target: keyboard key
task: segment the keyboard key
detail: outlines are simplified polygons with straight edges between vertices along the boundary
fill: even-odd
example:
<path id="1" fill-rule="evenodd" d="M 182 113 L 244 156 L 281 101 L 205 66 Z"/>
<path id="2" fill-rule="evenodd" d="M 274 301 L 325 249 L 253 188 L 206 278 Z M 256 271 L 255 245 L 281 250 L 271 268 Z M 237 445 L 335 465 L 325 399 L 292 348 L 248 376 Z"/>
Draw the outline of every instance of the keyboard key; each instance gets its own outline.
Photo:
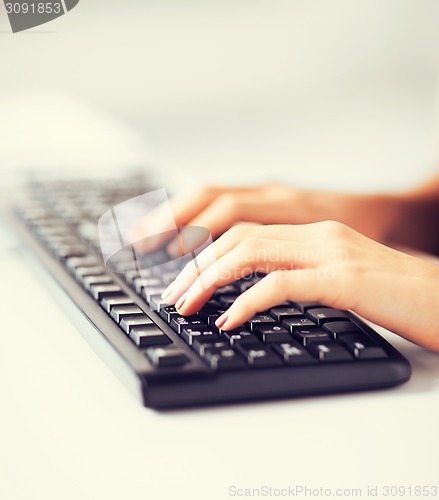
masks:
<path id="1" fill-rule="evenodd" d="M 175 306 L 167 306 L 162 308 L 161 307 L 159 314 L 160 316 L 165 322 L 169 324 L 171 321 L 173 316 L 178 316 L 179 314 Z"/>
<path id="2" fill-rule="evenodd" d="M 97 266 L 99 263 L 96 257 L 91 256 L 88 256 L 84 257 L 72 257 L 67 259 L 66 261 L 66 265 L 68 269 L 73 271 L 74 270 L 79 267 L 92 266 Z"/>
<path id="3" fill-rule="evenodd" d="M 207 349 L 215 347 L 222 348 L 228 348 L 229 346 L 226 342 L 222 341 L 210 341 L 209 343 L 208 339 L 204 338 L 198 338 L 194 340 L 193 346 L 192 346 L 199 356 L 204 357 L 206 350 Z"/>
<path id="4" fill-rule="evenodd" d="M 386 358 L 387 354 L 382 347 L 378 345 L 375 341 L 365 334 L 352 334 L 346 334 L 341 337 L 340 342 L 356 359 L 375 359 Z"/>
<path id="5" fill-rule="evenodd" d="M 124 296 L 120 295 L 120 296 L 109 297 L 103 298 L 101 302 L 100 303 L 104 310 L 108 313 L 110 313 L 111 309 L 114 306 L 125 305 L 132 305 L 135 303 L 128 296 Z"/>
<path id="6" fill-rule="evenodd" d="M 349 320 L 349 317 L 346 312 L 340 310 L 329 308 L 323 307 L 321 308 L 312 308 L 307 310 L 307 316 L 316 323 L 320 326 L 329 321 L 344 320 Z"/>
<path id="7" fill-rule="evenodd" d="M 132 328 L 141 327 L 146 327 L 149 325 L 154 325 L 151 319 L 145 315 L 141 316 L 127 316 L 121 320 L 119 325 L 124 332 L 128 334 L 130 333 Z"/>
<path id="8" fill-rule="evenodd" d="M 171 343 L 171 339 L 163 332 L 158 328 L 154 326 L 148 327 L 136 327 L 131 329 L 129 336 L 139 347 L 147 347 L 155 345 L 165 345 Z"/>
<path id="9" fill-rule="evenodd" d="M 242 343 L 237 345 L 236 350 L 246 359 L 249 366 L 257 368 L 281 366 L 282 362 L 280 358 L 267 346 L 261 345 L 256 346 L 249 344 Z"/>
<path id="10" fill-rule="evenodd" d="M 270 314 L 274 319 L 280 323 L 285 319 L 290 317 L 301 316 L 302 316 L 302 314 L 300 310 L 296 308 L 292 307 L 277 307 L 270 310 Z"/>
<path id="11" fill-rule="evenodd" d="M 161 300 L 161 295 L 154 295 L 149 302 L 149 305 L 152 310 L 158 312 L 164 307 L 167 307 L 168 305 L 162 298 Z"/>
<path id="12" fill-rule="evenodd" d="M 293 332 L 294 329 L 301 328 L 305 328 L 316 327 L 316 324 L 309 319 L 305 317 L 301 316 L 296 316 L 298 317 L 293 317 L 287 318 L 282 322 L 282 326 L 288 330 L 289 332 Z"/>
<path id="13" fill-rule="evenodd" d="M 55 249 L 55 253 L 59 258 L 64 259 L 70 257 L 81 257 L 87 255 L 87 250 L 85 246 L 79 245 L 60 245 Z"/>
<path id="14" fill-rule="evenodd" d="M 119 285 L 113 284 L 109 284 L 107 285 L 95 285 L 91 286 L 90 292 L 95 300 L 99 301 L 103 298 L 106 297 L 119 295 L 122 293 L 122 289 Z"/>
<path id="15" fill-rule="evenodd" d="M 149 304 L 154 297 L 156 298 L 161 296 L 165 289 L 164 285 L 159 287 L 154 287 L 144 288 L 142 294 L 145 298 L 148 303 Z"/>
<path id="16" fill-rule="evenodd" d="M 229 347 L 213 347 L 209 348 L 206 348 L 204 355 L 206 360 L 209 364 L 212 369 L 220 371 L 241 369 L 246 367 L 244 360 L 231 348 Z"/>
<path id="17" fill-rule="evenodd" d="M 275 320 L 269 315 L 267 314 L 263 314 L 259 313 L 259 314 L 254 315 L 246 324 L 251 331 L 252 331 L 261 324 L 275 324 Z"/>
<path id="18" fill-rule="evenodd" d="M 223 307 L 228 308 L 233 304 L 237 297 L 239 297 L 239 294 L 228 294 L 226 295 L 221 295 L 219 298 L 219 300 L 221 304 Z"/>
<path id="19" fill-rule="evenodd" d="M 335 321 L 333 322 L 328 322 L 323 325 L 323 329 L 329 333 L 335 340 L 339 340 L 343 335 L 351 333 L 361 333 L 362 331 L 353 322 L 349 321 Z"/>
<path id="20" fill-rule="evenodd" d="M 321 342 L 331 340 L 328 333 L 320 329 L 294 329 L 293 334 L 296 339 L 304 346 L 306 347 L 312 342 L 316 341 Z"/>
<path id="21" fill-rule="evenodd" d="M 255 334 L 250 332 L 246 330 L 235 329 L 230 331 L 221 331 L 221 337 L 227 339 L 231 346 L 235 346 L 240 343 L 255 344 L 259 344 L 260 342 L 258 338 Z"/>
<path id="22" fill-rule="evenodd" d="M 183 327 L 181 334 L 182 338 L 190 345 L 193 345 L 194 340 L 203 338 L 210 342 L 219 341 L 220 339 L 218 335 L 214 330 L 210 329 L 206 326 L 205 328 L 197 328 Z"/>
<path id="23" fill-rule="evenodd" d="M 105 273 L 105 268 L 101 266 L 80 266 L 82 267 L 77 267 L 75 270 L 75 275 L 77 279 L 80 279 L 87 276 L 91 276 L 104 275 Z"/>
<path id="24" fill-rule="evenodd" d="M 198 313 L 200 317 L 206 324 L 210 326 L 214 326 L 216 320 L 224 313 L 226 309 L 225 309 L 221 306 L 218 307 L 205 305 Z"/>
<path id="25" fill-rule="evenodd" d="M 190 359 L 187 354 L 180 350 L 174 349 L 152 348 L 152 347 L 147 349 L 146 354 L 153 364 L 157 367 L 176 367 L 181 366 L 188 363 Z"/>
<path id="26" fill-rule="evenodd" d="M 239 295 L 240 290 L 239 287 L 233 284 L 229 284 L 217 289 L 215 295 L 218 296 L 231 294 L 235 294 Z"/>
<path id="27" fill-rule="evenodd" d="M 111 308 L 110 315 L 115 322 L 118 323 L 124 318 L 128 316 L 135 316 L 144 315 L 144 312 L 136 305 L 131 305 L 127 306 L 114 306 Z"/>
<path id="28" fill-rule="evenodd" d="M 292 340 L 287 342 L 273 344 L 273 348 L 283 359 L 286 364 L 293 365 L 312 364 L 318 362 L 307 350 L 298 343 Z"/>
<path id="29" fill-rule="evenodd" d="M 352 361 L 352 357 L 350 353 L 341 345 L 336 342 L 332 341 L 327 341 L 323 342 L 311 342 L 309 346 L 309 351 L 314 355 L 322 362 L 333 362 L 348 361 Z"/>
<path id="30" fill-rule="evenodd" d="M 199 317 L 195 316 L 186 316 L 174 315 L 170 323 L 171 328 L 175 331 L 180 334 L 185 327 L 189 327 L 196 328 L 207 326 Z"/>
<path id="31" fill-rule="evenodd" d="M 162 287 L 162 283 L 160 279 L 156 278 L 149 278 L 139 277 L 134 279 L 133 284 L 134 288 L 139 295 L 143 290 L 143 289 L 153 287 Z"/>
<path id="32" fill-rule="evenodd" d="M 113 280 L 111 276 L 107 275 L 103 275 L 97 276 L 92 275 L 90 276 L 86 276 L 81 280 L 86 290 L 90 290 L 91 286 L 93 285 L 108 284 L 113 283 Z"/>
<path id="33" fill-rule="evenodd" d="M 320 303 L 316 302 L 308 302 L 304 301 L 298 302 L 294 301 L 290 303 L 294 306 L 294 307 L 298 309 L 303 313 L 305 313 L 308 309 L 312 308 L 323 307 Z"/>
<path id="34" fill-rule="evenodd" d="M 291 336 L 287 330 L 281 326 L 275 324 L 273 325 L 267 324 L 263 324 L 256 327 L 255 330 L 256 335 L 264 342 L 283 342 L 291 340 Z"/>

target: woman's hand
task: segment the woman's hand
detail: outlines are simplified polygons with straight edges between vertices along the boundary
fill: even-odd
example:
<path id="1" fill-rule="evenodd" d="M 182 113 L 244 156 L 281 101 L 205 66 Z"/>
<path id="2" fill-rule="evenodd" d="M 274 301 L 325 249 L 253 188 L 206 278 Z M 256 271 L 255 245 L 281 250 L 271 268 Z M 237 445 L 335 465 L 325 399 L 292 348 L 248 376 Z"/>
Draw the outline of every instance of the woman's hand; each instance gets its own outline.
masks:
<path id="1" fill-rule="evenodd" d="M 316 301 L 335 308 L 348 309 L 409 339 L 432 349 L 439 350 L 439 334 L 437 328 L 439 321 L 439 266 L 421 260 L 389 248 L 366 237 L 341 223 L 327 221 L 305 225 L 237 226 L 233 227 L 200 254 L 195 261 L 190 262 L 162 296 L 169 304 L 175 304 L 181 314 L 190 315 L 198 311 L 217 289 L 255 271 L 269 273 L 264 278 L 239 296 L 228 310 L 217 321 L 216 325 L 225 330 L 234 329 L 257 313 L 289 300 L 304 301 Z"/>
<path id="2" fill-rule="evenodd" d="M 399 212 L 400 198 L 394 195 L 357 195 L 299 190 L 275 183 L 249 187 L 209 186 L 195 192 L 171 199 L 171 207 L 175 222 L 178 227 L 191 226 L 205 227 L 209 230 L 214 239 L 238 222 L 249 222 L 261 224 L 303 224 L 330 219 L 344 223 L 366 235 L 376 240 L 383 241 Z M 150 251 L 165 243 L 166 233 L 162 237 L 142 239 L 145 229 L 154 227 L 158 235 L 169 228 L 160 227 L 161 220 L 168 221 L 168 217 L 164 217 L 162 210 L 169 214 L 169 207 L 159 207 L 133 228 L 131 239 L 139 250 Z M 168 251 L 172 256 L 181 255 L 180 240 L 176 238 L 168 244 Z M 184 252 L 189 252 L 198 245 L 200 241 L 194 241 L 193 248 L 186 245 Z M 192 238 L 185 238 L 186 243 Z"/>

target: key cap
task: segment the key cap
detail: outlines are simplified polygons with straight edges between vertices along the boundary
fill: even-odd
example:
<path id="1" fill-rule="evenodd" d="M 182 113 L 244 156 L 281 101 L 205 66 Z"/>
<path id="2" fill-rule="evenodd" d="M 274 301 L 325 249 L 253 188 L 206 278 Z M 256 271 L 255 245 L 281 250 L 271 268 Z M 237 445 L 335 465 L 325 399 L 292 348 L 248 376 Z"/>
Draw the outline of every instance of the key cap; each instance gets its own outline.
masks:
<path id="1" fill-rule="evenodd" d="M 257 368 L 280 366 L 282 365 L 282 360 L 267 346 L 262 345 L 254 346 L 250 344 L 238 344 L 236 348 L 239 353 L 244 356 L 249 366 Z"/>
<path id="2" fill-rule="evenodd" d="M 280 323 L 285 319 L 290 317 L 301 316 L 302 316 L 302 314 L 300 310 L 296 308 L 292 307 L 277 307 L 270 310 L 270 314 L 274 319 Z"/>
<path id="3" fill-rule="evenodd" d="M 232 348 L 228 347 L 213 347 L 205 349 L 205 359 L 213 370 L 218 370 L 218 371 L 242 369 L 246 366 L 244 361 Z"/>
<path id="4" fill-rule="evenodd" d="M 216 296 L 218 296 L 230 294 L 237 294 L 239 295 L 240 290 L 236 285 L 230 284 L 217 289 L 215 295 Z"/>
<path id="5" fill-rule="evenodd" d="M 100 285 L 113 283 L 113 280 L 111 276 L 107 275 L 102 275 L 98 276 L 92 275 L 90 276 L 86 276 L 81 280 L 86 290 L 90 290 L 92 285 Z"/>
<path id="6" fill-rule="evenodd" d="M 146 278 L 140 277 L 134 279 L 133 284 L 136 291 L 139 294 L 145 289 L 153 287 L 161 287 L 163 286 L 161 280 L 157 278 Z"/>
<path id="7" fill-rule="evenodd" d="M 154 297 L 160 297 L 164 291 L 166 287 L 162 286 L 160 287 L 154 287 L 144 288 L 142 294 L 145 298 L 148 303 L 149 304 Z"/>
<path id="8" fill-rule="evenodd" d="M 288 341 L 290 342 L 277 343 L 272 346 L 275 351 L 281 356 L 286 364 L 293 365 L 310 364 L 314 364 L 318 362 L 307 350 L 298 343 L 292 340 Z"/>
<path id="9" fill-rule="evenodd" d="M 219 341 L 220 339 L 217 333 L 208 327 L 204 328 L 194 328 L 186 327 L 182 329 L 181 336 L 189 345 L 193 345 L 194 340 L 204 338 L 210 342 Z"/>
<path id="10" fill-rule="evenodd" d="M 79 257 L 87 255 L 87 249 L 85 246 L 79 245 L 60 245 L 55 249 L 55 253 L 59 258 L 64 259 L 70 257 Z"/>
<path id="11" fill-rule="evenodd" d="M 270 316 L 267 314 L 255 314 L 246 324 L 251 331 L 252 331 L 261 324 L 270 324 L 274 323 L 275 325 L 275 320 Z"/>
<path id="12" fill-rule="evenodd" d="M 208 306 L 205 305 L 199 312 L 198 314 L 203 321 L 208 325 L 210 326 L 214 326 L 215 322 L 225 311 L 225 309 L 220 306 L 220 308 Z"/>
<path id="13" fill-rule="evenodd" d="M 139 278 L 140 278 L 140 275 L 137 269 L 133 270 L 131 270 L 124 273 L 125 280 L 131 285 L 134 281 L 134 279 Z"/>
<path id="14" fill-rule="evenodd" d="M 170 324 L 171 328 L 175 331 L 180 334 L 185 327 L 198 328 L 207 326 L 199 317 L 195 316 L 186 316 L 186 317 L 178 315 L 173 315 Z"/>
<path id="15" fill-rule="evenodd" d="M 282 326 L 290 332 L 293 332 L 294 329 L 301 328 L 305 328 L 316 327 L 316 324 L 309 319 L 305 317 L 301 316 L 302 317 L 298 316 L 297 317 L 293 317 L 287 318 L 282 322 Z"/>
<path id="16" fill-rule="evenodd" d="M 116 323 L 120 323 L 122 319 L 128 316 L 135 316 L 144 315 L 144 312 L 136 305 L 129 306 L 114 306 L 111 308 L 110 315 Z"/>
<path id="17" fill-rule="evenodd" d="M 171 321 L 173 316 L 178 316 L 179 314 L 175 306 L 167 306 L 160 309 L 160 313 L 159 314 L 162 319 L 164 319 L 165 322 L 169 324 Z"/>
<path id="18" fill-rule="evenodd" d="M 255 334 L 248 331 L 244 330 L 235 329 L 230 331 L 220 331 L 222 337 L 229 341 L 230 345 L 235 346 L 240 343 L 255 344 L 261 344 L 258 338 Z"/>
<path id="19" fill-rule="evenodd" d="M 110 313 L 110 311 L 113 306 L 126 305 L 133 305 L 134 303 L 128 296 L 124 296 L 120 295 L 120 296 L 109 297 L 103 298 L 101 302 L 100 303 L 104 310 L 108 313 Z"/>
<path id="20" fill-rule="evenodd" d="M 283 342 L 291 340 L 291 336 L 287 330 L 281 326 L 277 325 L 269 325 L 263 324 L 256 327 L 255 330 L 256 335 L 264 342 Z"/>
<path id="21" fill-rule="evenodd" d="M 72 257 L 67 259 L 66 261 L 66 265 L 68 269 L 73 271 L 75 269 L 79 267 L 83 267 L 88 266 L 90 267 L 98 265 L 98 261 L 95 257 L 91 256 L 88 256 L 84 257 Z"/>
<path id="22" fill-rule="evenodd" d="M 135 343 L 139 347 L 147 347 L 155 345 L 164 345 L 169 344 L 173 341 L 163 332 L 158 328 L 154 326 L 149 327 L 136 327 L 131 329 L 129 336 Z"/>
<path id="23" fill-rule="evenodd" d="M 219 300 L 222 306 L 226 308 L 229 308 L 234 302 L 239 295 L 240 294 L 228 294 L 224 295 L 219 296 Z"/>
<path id="24" fill-rule="evenodd" d="M 346 334 L 340 337 L 340 344 L 347 348 L 347 349 L 356 359 L 375 359 L 386 358 L 387 354 L 382 347 L 378 345 L 375 341 L 365 334 L 357 334 Z"/>
<path id="25" fill-rule="evenodd" d="M 104 297 L 120 295 L 122 292 L 122 288 L 115 284 L 109 284 L 107 285 L 95 285 L 91 286 L 90 292 L 96 301 L 100 301 Z"/>
<path id="26" fill-rule="evenodd" d="M 314 355 L 322 362 L 331 362 L 350 361 L 353 359 L 350 353 L 341 345 L 333 341 L 327 341 L 323 342 L 311 342 L 309 346 L 309 351 Z"/>
<path id="27" fill-rule="evenodd" d="M 343 335 L 351 333 L 361 333 L 361 330 L 353 322 L 349 321 L 335 321 L 333 322 L 328 322 L 323 325 L 323 329 L 329 333 L 335 340 L 339 340 Z"/>
<path id="28" fill-rule="evenodd" d="M 340 310 L 329 308 L 323 307 L 321 308 L 311 308 L 307 310 L 307 316 L 319 326 L 321 326 L 325 323 L 329 321 L 342 320 L 350 320 L 346 312 Z"/>
<path id="29" fill-rule="evenodd" d="M 94 276 L 101 275 L 105 274 L 105 268 L 101 266 L 92 266 L 94 267 L 89 266 L 85 267 L 84 266 L 80 267 L 75 268 L 75 275 L 77 279 L 83 278 L 87 276 Z"/>
<path id="30" fill-rule="evenodd" d="M 190 359 L 187 354 L 180 350 L 173 349 L 153 348 L 151 347 L 147 349 L 146 354 L 153 364 L 155 366 L 160 368 L 165 367 L 176 367 L 181 366 L 188 363 Z"/>
<path id="31" fill-rule="evenodd" d="M 294 329 L 293 335 L 303 346 L 307 347 L 311 343 L 315 341 L 321 342 L 331 340 L 329 334 L 323 330 L 317 329 Z"/>
<path id="32" fill-rule="evenodd" d="M 154 325 L 151 319 L 145 315 L 141 316 L 129 316 L 125 317 L 120 321 L 119 325 L 124 332 L 128 334 L 130 333 L 132 328 L 141 327 L 146 327 L 149 325 Z"/>
<path id="33" fill-rule="evenodd" d="M 149 304 L 150 308 L 154 311 L 159 312 L 163 307 L 167 307 L 168 305 L 162 298 L 161 300 L 161 295 L 155 295 L 153 296 L 152 296 L 150 301 Z"/>
<path id="34" fill-rule="evenodd" d="M 222 348 L 228 348 L 229 346 L 226 342 L 222 341 L 210 341 L 209 343 L 208 339 L 204 338 L 198 338 L 194 340 L 193 346 L 192 346 L 199 356 L 204 357 L 206 350 L 206 349 L 215 347 Z"/>
<path id="35" fill-rule="evenodd" d="M 291 302 L 292 306 L 298 309 L 303 313 L 305 313 L 308 309 L 312 308 L 323 307 L 320 303 L 316 302 L 310 302 L 302 301 L 298 302 L 295 301 Z"/>

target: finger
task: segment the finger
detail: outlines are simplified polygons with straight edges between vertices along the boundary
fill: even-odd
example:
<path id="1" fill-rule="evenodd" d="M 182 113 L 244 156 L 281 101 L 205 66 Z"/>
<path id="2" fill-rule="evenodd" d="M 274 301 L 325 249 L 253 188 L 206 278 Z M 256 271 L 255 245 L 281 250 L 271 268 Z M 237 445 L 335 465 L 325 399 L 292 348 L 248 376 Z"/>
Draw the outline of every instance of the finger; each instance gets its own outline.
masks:
<path id="1" fill-rule="evenodd" d="M 199 226 L 207 228 L 210 232 L 213 238 L 218 237 L 235 224 L 240 221 L 244 221 L 250 223 L 267 223 L 273 220 L 270 216 L 270 203 L 263 203 L 264 197 L 258 194 L 263 188 L 252 188 L 247 190 L 229 190 L 218 195 L 214 201 L 192 219 L 188 222 L 184 222 L 189 226 Z M 166 248 L 171 256 L 179 252 L 179 244 L 178 239 L 174 239 Z M 194 246 L 188 250 L 194 249 Z"/>
<path id="2" fill-rule="evenodd" d="M 268 273 L 275 270 L 289 270 L 301 268 L 312 268 L 320 265 L 319 256 L 312 244 L 294 244 L 288 241 L 247 239 L 235 247 L 228 253 L 223 256 L 204 271 L 200 273 L 186 291 L 181 288 L 180 293 L 184 292 L 184 300 L 180 297 L 177 303 L 177 308 L 181 314 L 190 315 L 198 311 L 217 289 L 255 272 Z"/>
<path id="3" fill-rule="evenodd" d="M 165 243 L 166 239 L 162 237 L 155 240 L 151 239 L 146 241 L 142 241 L 142 235 L 147 231 L 150 235 L 152 226 L 158 235 L 168 230 L 164 227 L 166 219 L 164 215 L 171 209 L 173 219 L 177 227 L 186 225 L 200 213 L 206 209 L 218 196 L 229 191 L 234 192 L 242 191 L 246 192 L 251 189 L 257 188 L 245 188 L 225 186 L 209 186 L 188 194 L 180 195 L 165 203 L 158 207 L 140 221 L 133 229 L 131 233 L 131 240 L 136 242 L 136 248 L 143 251 L 151 251 L 156 249 Z"/>
<path id="4" fill-rule="evenodd" d="M 228 310 L 221 316 L 217 320 L 215 325 L 223 330 L 232 330 L 248 320 L 258 312 L 266 310 L 288 300 L 309 301 L 314 301 L 321 302 L 323 297 L 328 297 L 328 288 L 332 286 L 332 274 L 328 273 L 327 278 L 320 276 L 319 269 L 308 269 L 290 270 L 289 271 L 281 270 L 272 272 L 239 296 Z M 327 304 L 328 299 L 324 298 Z"/>
<path id="5" fill-rule="evenodd" d="M 260 244 L 259 239 L 268 238 L 273 242 L 271 248 L 266 245 L 259 249 L 259 254 L 264 253 L 267 259 L 277 260 L 279 265 L 289 260 L 295 262 L 296 267 L 303 267 L 309 265 L 315 265 L 323 262 L 335 254 L 330 243 L 317 239 L 318 223 L 299 226 L 278 225 L 258 227 L 246 226 L 238 226 L 234 227 L 205 249 L 194 259 L 185 266 L 174 282 L 170 284 L 162 297 L 169 303 L 174 304 L 202 273 L 237 246 L 241 245 L 241 249 L 248 252 L 255 252 L 257 248 L 248 248 L 252 245 L 256 246 Z M 231 260 L 231 269 L 225 269 L 223 274 L 230 273 L 234 268 L 234 264 Z M 277 249 L 280 241 L 287 242 L 292 248 L 282 245 Z M 247 241 L 245 246 L 244 241 L 249 239 L 254 241 Z M 210 281 L 206 277 L 204 281 Z"/>

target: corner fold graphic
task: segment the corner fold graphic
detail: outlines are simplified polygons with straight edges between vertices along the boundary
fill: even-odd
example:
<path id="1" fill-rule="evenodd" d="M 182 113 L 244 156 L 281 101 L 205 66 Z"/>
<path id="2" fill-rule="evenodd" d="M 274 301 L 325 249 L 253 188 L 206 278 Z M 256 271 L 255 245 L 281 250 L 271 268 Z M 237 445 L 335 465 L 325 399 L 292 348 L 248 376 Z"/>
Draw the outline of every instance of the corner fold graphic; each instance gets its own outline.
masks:
<path id="1" fill-rule="evenodd" d="M 13 33 L 15 33 L 36 27 L 49 22 L 65 14 L 76 6 L 80 0 L 51 0 L 31 2 L 28 0 L 3 0 L 11 27 Z"/>
<path id="2" fill-rule="evenodd" d="M 68 11 L 72 10 L 79 2 L 79 0 L 64 0 L 65 6 L 67 10 Z"/>

